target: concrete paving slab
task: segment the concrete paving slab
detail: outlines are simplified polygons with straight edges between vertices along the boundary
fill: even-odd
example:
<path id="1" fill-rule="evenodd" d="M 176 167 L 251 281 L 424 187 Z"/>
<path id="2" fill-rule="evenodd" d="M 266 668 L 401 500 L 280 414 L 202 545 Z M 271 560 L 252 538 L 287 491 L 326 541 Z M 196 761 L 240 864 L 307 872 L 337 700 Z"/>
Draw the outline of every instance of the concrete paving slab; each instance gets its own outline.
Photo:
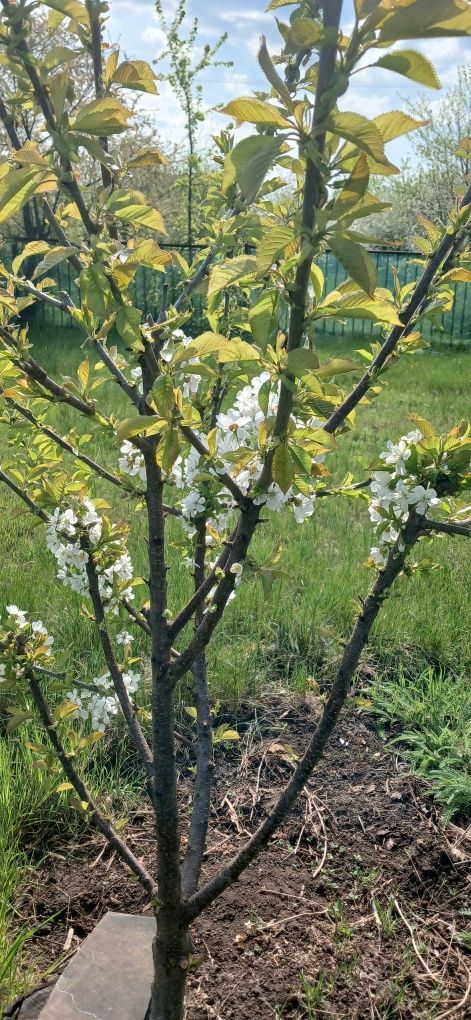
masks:
<path id="1" fill-rule="evenodd" d="M 152 958 L 152 942 L 155 931 L 155 922 L 153 918 L 115 913 L 110 912 L 105 915 L 94 930 L 86 939 L 57 982 L 46 1005 L 40 1014 L 39 1020 L 84 1020 L 85 1016 L 98 1020 L 144 1020 L 149 1001 L 153 969 Z"/>

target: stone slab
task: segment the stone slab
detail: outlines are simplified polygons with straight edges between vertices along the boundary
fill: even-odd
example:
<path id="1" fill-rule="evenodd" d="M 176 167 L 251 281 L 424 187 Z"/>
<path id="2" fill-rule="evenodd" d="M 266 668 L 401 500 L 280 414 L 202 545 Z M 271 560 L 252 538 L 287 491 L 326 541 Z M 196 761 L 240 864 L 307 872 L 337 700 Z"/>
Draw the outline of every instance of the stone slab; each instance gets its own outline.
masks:
<path id="1" fill-rule="evenodd" d="M 152 958 L 152 942 L 155 931 L 155 920 L 151 918 L 109 912 L 102 919 L 92 933 L 88 936 L 55 985 L 47 1003 L 40 1014 L 39 1020 L 83 1020 L 86 1016 L 98 1020 L 144 1020 L 149 1003 L 153 969 Z"/>

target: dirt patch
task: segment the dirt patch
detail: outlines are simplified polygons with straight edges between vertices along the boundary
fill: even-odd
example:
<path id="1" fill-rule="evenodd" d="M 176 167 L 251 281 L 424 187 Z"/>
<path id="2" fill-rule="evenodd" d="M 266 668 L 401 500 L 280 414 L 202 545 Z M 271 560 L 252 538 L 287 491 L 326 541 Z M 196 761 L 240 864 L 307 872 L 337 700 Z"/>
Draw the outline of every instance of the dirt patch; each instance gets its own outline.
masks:
<path id="1" fill-rule="evenodd" d="M 204 959 L 190 979 L 188 1020 L 311 1020 L 315 1018 L 338 1020 L 434 1020 L 471 1016 L 470 889 L 465 842 L 455 851 L 438 827 L 434 809 L 423 785 L 407 776 L 368 723 L 351 708 L 345 714 L 324 759 L 294 813 L 269 849 L 194 927 L 195 953 Z M 219 868 L 254 828 L 292 772 L 294 755 L 305 745 L 317 705 L 272 703 L 240 714 L 238 722 L 244 738 L 237 747 L 219 754 L 205 872 L 207 876 Z M 136 913 L 146 910 L 145 898 L 101 840 L 89 831 L 80 846 L 54 846 L 32 878 L 17 909 L 31 921 L 56 916 L 30 945 L 31 958 L 42 968 L 69 957 L 107 909 Z M 133 851 L 153 867 L 152 814 L 145 807 L 130 818 L 126 832 Z M 181 783 L 183 797 L 191 791 L 189 766 L 182 758 Z"/>

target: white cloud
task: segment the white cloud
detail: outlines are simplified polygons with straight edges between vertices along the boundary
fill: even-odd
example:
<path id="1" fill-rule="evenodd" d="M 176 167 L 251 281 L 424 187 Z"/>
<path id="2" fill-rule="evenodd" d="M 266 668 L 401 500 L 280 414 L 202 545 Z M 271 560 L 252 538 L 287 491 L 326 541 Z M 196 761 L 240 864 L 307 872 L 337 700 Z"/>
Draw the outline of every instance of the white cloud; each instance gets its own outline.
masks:
<path id="1" fill-rule="evenodd" d="M 142 33 L 142 39 L 149 42 L 156 43 L 163 48 L 166 47 L 167 43 L 165 32 L 159 26 L 147 26 Z"/>
<path id="2" fill-rule="evenodd" d="M 250 91 L 248 84 L 248 75 L 236 72 L 225 78 L 227 79 L 224 82 L 224 92 L 234 97 L 237 97 Z"/>

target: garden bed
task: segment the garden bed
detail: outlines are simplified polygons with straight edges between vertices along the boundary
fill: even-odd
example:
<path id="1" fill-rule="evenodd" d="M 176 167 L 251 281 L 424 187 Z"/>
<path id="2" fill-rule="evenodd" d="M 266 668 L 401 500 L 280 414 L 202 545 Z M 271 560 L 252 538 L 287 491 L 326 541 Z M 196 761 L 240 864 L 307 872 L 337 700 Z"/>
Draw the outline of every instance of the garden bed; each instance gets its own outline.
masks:
<path id="1" fill-rule="evenodd" d="M 384 746 L 367 719 L 350 706 L 336 732 L 325 757 L 293 815 L 269 849 L 195 926 L 195 954 L 203 960 L 190 979 L 188 1020 L 250 1020 L 331 1018 L 346 1020 L 465 1017 L 471 1007 L 471 946 L 469 894 L 471 843 L 440 831 L 436 811 L 423 783 L 410 777 Z M 208 875 L 221 866 L 246 837 L 273 802 L 292 769 L 293 754 L 304 746 L 318 708 L 315 697 L 309 704 L 269 700 L 256 709 L 240 709 L 237 724 L 243 740 L 227 752 L 220 751 L 205 869 Z M 55 916 L 28 946 L 29 961 L 43 971 L 61 958 L 64 962 L 107 910 L 139 913 L 147 910 L 144 896 L 99 837 L 87 829 L 81 844 L 55 845 L 33 875 L 17 907 L 31 924 Z M 130 816 L 126 831 L 132 850 L 153 868 L 154 843 L 151 811 L 145 807 Z M 181 760 L 181 785 L 190 791 L 189 761 Z"/>

